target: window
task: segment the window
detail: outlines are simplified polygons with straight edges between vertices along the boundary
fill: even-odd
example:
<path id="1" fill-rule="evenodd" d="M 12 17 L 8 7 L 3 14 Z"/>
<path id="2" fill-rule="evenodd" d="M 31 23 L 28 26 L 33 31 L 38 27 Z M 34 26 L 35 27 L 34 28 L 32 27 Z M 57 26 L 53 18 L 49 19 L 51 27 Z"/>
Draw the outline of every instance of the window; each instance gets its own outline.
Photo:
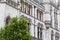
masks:
<path id="1" fill-rule="evenodd" d="M 43 21 L 43 13 L 41 11 L 37 10 L 37 19 L 40 19 L 38 20 Z"/>
<path id="2" fill-rule="evenodd" d="M 26 5 L 26 13 L 28 14 L 29 7 L 27 6 L 29 6 L 27 2 Z"/>
<path id="3" fill-rule="evenodd" d="M 42 40 L 42 28 L 38 27 L 37 30 L 38 30 L 37 34 L 38 38 Z"/>
<path id="4" fill-rule="evenodd" d="M 10 21 L 10 16 L 8 16 L 7 15 L 5 24 L 8 24 Z"/>
<path id="5" fill-rule="evenodd" d="M 39 27 L 37 27 L 37 37 L 42 40 L 42 32 L 43 28 L 42 30 L 42 25 L 39 26 L 38 24 Z"/>
<path id="6" fill-rule="evenodd" d="M 22 12 L 26 12 L 26 5 L 24 1 L 22 0 L 21 1 L 21 10 Z"/>
<path id="7" fill-rule="evenodd" d="M 59 33 L 56 32 L 55 35 L 55 40 L 59 40 Z"/>
<path id="8" fill-rule="evenodd" d="M 56 29 L 58 29 L 58 25 L 57 18 L 57 11 L 58 10 L 54 9 L 54 24 Z"/>
<path id="9" fill-rule="evenodd" d="M 43 12 L 40 11 L 40 20 L 43 21 Z"/>
<path id="10" fill-rule="evenodd" d="M 37 35 L 39 39 L 40 37 L 40 28 L 38 26 L 37 31 L 38 29 L 38 34 Z"/>
<path id="11" fill-rule="evenodd" d="M 23 0 L 21 0 L 21 11 L 24 12 L 24 10 L 25 4 Z"/>
<path id="12" fill-rule="evenodd" d="M 22 1 L 21 4 L 21 11 L 28 14 L 28 15 L 32 15 L 32 6 L 27 3 Z"/>
<path id="13" fill-rule="evenodd" d="M 28 14 L 31 15 L 32 15 L 32 6 L 30 5 L 28 5 Z"/>
<path id="14" fill-rule="evenodd" d="M 51 31 L 51 40 L 55 40 L 52 38 L 54 37 L 54 33 L 55 32 Z"/>
<path id="15" fill-rule="evenodd" d="M 25 2 L 24 3 L 23 11 L 26 13 L 26 6 L 27 6 Z"/>
<path id="16" fill-rule="evenodd" d="M 37 12 L 37 19 L 40 19 L 40 14 L 38 9 Z"/>

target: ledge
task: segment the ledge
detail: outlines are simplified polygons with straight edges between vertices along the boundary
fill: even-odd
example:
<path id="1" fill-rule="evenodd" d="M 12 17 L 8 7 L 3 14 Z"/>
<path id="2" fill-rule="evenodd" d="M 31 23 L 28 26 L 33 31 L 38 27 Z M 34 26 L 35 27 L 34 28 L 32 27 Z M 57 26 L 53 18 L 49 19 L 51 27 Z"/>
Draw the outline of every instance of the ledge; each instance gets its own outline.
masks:
<path id="1" fill-rule="evenodd" d="M 29 2 L 31 4 L 35 6 L 41 10 L 44 11 L 45 9 L 43 5 L 39 4 L 36 2 L 32 0 L 27 1 L 29 0 L 25 0 L 25 2 Z"/>
<path id="2" fill-rule="evenodd" d="M 38 40 L 43 40 L 39 38 L 32 37 L 32 40 L 35 40 L 33 39 Z"/>
<path id="3" fill-rule="evenodd" d="M 15 2 L 11 0 L 5 0 L 7 1 L 3 0 L 0 0 L 0 3 L 5 3 L 10 6 L 18 10 L 18 3 Z"/>

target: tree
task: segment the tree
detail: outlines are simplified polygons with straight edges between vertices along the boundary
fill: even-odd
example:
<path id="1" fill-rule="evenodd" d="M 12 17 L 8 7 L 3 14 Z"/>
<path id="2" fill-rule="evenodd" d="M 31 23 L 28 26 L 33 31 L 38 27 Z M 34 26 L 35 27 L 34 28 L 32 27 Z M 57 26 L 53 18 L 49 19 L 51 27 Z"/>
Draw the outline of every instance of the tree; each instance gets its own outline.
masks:
<path id="1" fill-rule="evenodd" d="M 31 36 L 29 32 L 28 31 L 28 25 L 26 19 L 22 17 L 20 18 L 15 17 L 11 19 L 10 23 L 6 25 L 3 29 L 0 29 L 0 39 L 3 40 L 31 40 Z"/>

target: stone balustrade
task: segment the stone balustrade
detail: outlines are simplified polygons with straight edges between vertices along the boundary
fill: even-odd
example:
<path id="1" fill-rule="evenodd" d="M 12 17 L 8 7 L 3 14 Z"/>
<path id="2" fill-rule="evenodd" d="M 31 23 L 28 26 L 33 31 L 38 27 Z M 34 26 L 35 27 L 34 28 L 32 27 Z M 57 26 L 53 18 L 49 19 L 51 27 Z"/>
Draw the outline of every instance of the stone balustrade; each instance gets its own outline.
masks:
<path id="1" fill-rule="evenodd" d="M 18 3 L 15 2 L 11 0 L 0 0 L 0 3 L 5 3 L 13 7 L 18 9 Z"/>

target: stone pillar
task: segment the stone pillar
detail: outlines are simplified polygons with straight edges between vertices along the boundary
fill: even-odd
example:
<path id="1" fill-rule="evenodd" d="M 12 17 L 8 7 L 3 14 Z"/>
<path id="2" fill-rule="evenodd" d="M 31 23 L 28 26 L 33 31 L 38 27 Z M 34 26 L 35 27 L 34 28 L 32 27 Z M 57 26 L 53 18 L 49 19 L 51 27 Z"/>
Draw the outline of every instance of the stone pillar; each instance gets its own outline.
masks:
<path id="1" fill-rule="evenodd" d="M 35 8 L 35 18 L 37 18 L 37 8 Z"/>
<path id="2" fill-rule="evenodd" d="M 55 31 L 54 34 L 53 40 L 55 40 Z"/>
<path id="3" fill-rule="evenodd" d="M 51 12 L 52 20 L 52 26 L 54 29 L 54 8 L 52 6 L 52 14 Z"/>
<path id="4" fill-rule="evenodd" d="M 46 29 L 43 29 L 43 35 L 42 36 L 43 40 L 46 40 Z"/>
<path id="5" fill-rule="evenodd" d="M 32 5 L 32 15 L 33 17 L 35 12 L 34 11 L 34 5 Z"/>

